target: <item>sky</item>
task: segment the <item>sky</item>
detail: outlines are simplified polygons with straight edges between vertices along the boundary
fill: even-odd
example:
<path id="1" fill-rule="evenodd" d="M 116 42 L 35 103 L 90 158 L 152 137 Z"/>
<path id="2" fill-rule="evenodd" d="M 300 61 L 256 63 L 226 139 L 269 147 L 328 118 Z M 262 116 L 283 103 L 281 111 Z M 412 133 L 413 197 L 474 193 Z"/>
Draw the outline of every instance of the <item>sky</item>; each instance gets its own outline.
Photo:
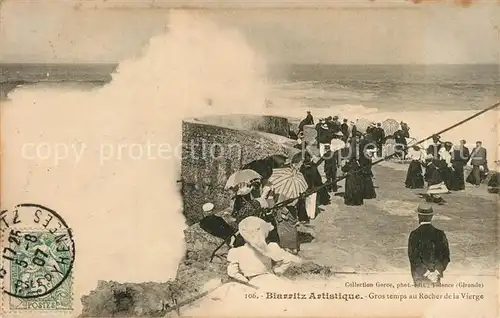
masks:
<path id="1" fill-rule="evenodd" d="M 330 0 L 326 6 L 324 1 L 304 1 L 295 3 L 291 0 L 278 2 L 264 1 L 207 1 L 190 0 L 189 7 L 219 8 L 215 10 L 204 10 L 203 14 L 221 25 L 240 31 L 253 49 L 271 63 L 386 64 L 429 64 L 500 63 L 500 2 L 486 1 L 467 7 L 450 4 L 425 3 L 416 4 L 403 0 L 366 1 L 356 0 L 350 2 Z M 168 8 L 184 6 L 187 2 L 140 0 L 63 0 L 38 1 L 30 0 L 4 0 L 0 8 L 0 62 L 83 63 L 91 62 L 114 63 L 138 54 L 153 36 L 167 32 L 168 22 Z M 301 6 L 300 10 L 286 9 L 292 6 Z M 322 9 L 309 9 L 321 4 Z"/>

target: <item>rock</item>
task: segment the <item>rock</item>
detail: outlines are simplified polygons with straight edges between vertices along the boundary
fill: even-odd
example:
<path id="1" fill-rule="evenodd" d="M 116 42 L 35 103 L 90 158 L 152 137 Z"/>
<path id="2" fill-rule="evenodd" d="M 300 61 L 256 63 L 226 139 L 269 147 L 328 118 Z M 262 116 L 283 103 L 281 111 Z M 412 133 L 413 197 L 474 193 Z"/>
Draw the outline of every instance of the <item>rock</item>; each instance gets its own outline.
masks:
<path id="1" fill-rule="evenodd" d="M 210 259 L 212 253 L 223 241 L 223 240 L 208 233 L 201 228 L 198 222 L 184 231 L 186 243 L 186 260 L 206 261 Z"/>
<path id="2" fill-rule="evenodd" d="M 333 273 L 330 267 L 319 265 L 315 263 L 311 262 L 307 262 L 302 264 L 297 265 L 293 265 L 289 268 L 287 270 L 284 274 L 285 277 L 290 278 L 297 278 L 301 276 L 309 278 L 313 278 L 317 277 L 319 279 L 327 277 L 333 276 Z"/>

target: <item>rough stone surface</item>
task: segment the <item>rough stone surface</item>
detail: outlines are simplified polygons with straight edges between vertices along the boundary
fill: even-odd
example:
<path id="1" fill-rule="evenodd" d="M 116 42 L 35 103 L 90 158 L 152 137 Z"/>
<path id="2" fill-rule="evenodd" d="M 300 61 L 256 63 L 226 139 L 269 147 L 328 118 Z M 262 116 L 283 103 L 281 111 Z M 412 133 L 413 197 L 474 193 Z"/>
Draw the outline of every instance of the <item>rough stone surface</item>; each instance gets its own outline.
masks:
<path id="1" fill-rule="evenodd" d="M 213 262 L 208 262 L 213 251 L 222 240 L 212 236 L 201 229 L 197 222 L 185 231 L 187 252 L 184 260 L 180 263 L 175 281 L 160 283 L 147 283 L 135 284 L 100 281 L 96 289 L 81 299 L 83 306 L 81 317 L 107 317 L 111 316 L 130 317 L 158 317 L 168 315 L 175 315 L 175 311 L 171 313 L 171 308 L 177 304 L 187 301 L 207 290 L 206 285 L 215 281 L 226 282 L 231 280 L 227 274 L 227 262 L 226 257 L 228 248 L 225 244 L 217 253 L 218 257 L 214 258 Z M 331 269 L 311 262 L 292 266 L 285 272 L 284 276 L 291 279 L 324 279 L 333 275 Z"/>
<path id="2" fill-rule="evenodd" d="M 226 271 L 226 261 L 216 260 L 212 263 L 186 260 L 180 264 L 177 279 L 172 282 L 160 283 L 122 284 L 114 282 L 99 282 L 97 288 L 88 295 L 82 297 L 82 303 L 84 308 L 80 317 L 108 317 L 112 316 L 129 317 L 157 317 L 176 314 L 170 309 L 176 305 L 190 300 L 206 291 L 205 284 L 218 280 L 222 283 L 229 281 Z M 330 268 L 312 263 L 305 263 L 301 265 L 290 267 L 283 276 L 290 279 L 304 279 L 319 280 L 334 276 Z"/>
<path id="3" fill-rule="evenodd" d="M 283 155 L 288 156 L 297 151 L 285 142 L 279 142 L 277 135 L 259 132 L 268 128 L 271 133 L 276 130 L 272 124 L 276 122 L 289 126 L 286 118 L 262 117 L 256 116 L 258 120 L 254 123 L 247 117 L 243 117 L 247 129 L 254 128 L 260 131 L 252 131 L 213 125 L 202 122 L 203 118 L 198 121 L 183 121 L 183 143 L 181 172 L 184 209 L 184 214 L 189 225 L 199 222 L 203 216 L 201 206 L 208 201 L 214 203 L 216 211 L 227 208 L 230 204 L 231 193 L 224 189 L 226 180 L 231 174 L 250 162 L 268 157 L 272 155 Z M 220 121 L 226 124 L 234 123 L 236 114 L 229 119 L 222 115 Z M 215 118 L 210 119 L 213 123 Z"/>

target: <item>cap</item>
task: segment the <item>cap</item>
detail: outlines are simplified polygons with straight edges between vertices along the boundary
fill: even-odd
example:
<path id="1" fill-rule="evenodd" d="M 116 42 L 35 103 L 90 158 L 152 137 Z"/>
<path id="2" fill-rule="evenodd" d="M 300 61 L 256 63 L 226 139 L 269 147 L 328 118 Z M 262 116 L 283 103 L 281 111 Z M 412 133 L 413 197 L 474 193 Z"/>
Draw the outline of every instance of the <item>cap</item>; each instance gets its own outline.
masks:
<path id="1" fill-rule="evenodd" d="M 433 215 L 433 209 L 431 205 L 424 203 L 423 203 L 419 205 L 417 209 L 417 213 L 421 215 Z"/>
<path id="2" fill-rule="evenodd" d="M 202 208 L 204 212 L 209 212 L 213 210 L 214 208 L 214 204 L 212 203 L 205 203 Z"/>

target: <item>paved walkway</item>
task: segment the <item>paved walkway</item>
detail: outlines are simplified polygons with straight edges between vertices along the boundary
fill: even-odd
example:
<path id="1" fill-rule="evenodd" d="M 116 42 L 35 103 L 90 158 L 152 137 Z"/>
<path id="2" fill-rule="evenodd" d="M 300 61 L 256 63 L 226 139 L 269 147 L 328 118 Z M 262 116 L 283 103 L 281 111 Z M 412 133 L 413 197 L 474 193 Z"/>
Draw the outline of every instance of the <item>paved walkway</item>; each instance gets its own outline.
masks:
<path id="1" fill-rule="evenodd" d="M 378 198 L 365 201 L 365 205 L 358 207 L 344 206 L 342 197 L 332 197 L 332 204 L 321 209 L 325 209 L 311 223 L 316 237 L 311 243 L 303 244 L 301 248 L 303 257 L 319 264 L 330 266 L 339 271 L 355 271 L 365 273 L 409 273 L 409 266 L 407 252 L 407 242 L 409 234 L 418 224 L 415 208 L 423 201 L 418 195 L 424 189 L 412 190 L 404 188 L 405 169 L 393 169 L 386 166 L 374 166 L 375 182 Z M 443 196 L 447 201 L 446 205 L 434 205 L 435 215 L 433 223 L 447 234 L 450 246 L 451 260 L 447 273 L 475 275 L 496 274 L 497 258 L 497 235 L 498 221 L 497 203 L 498 195 L 487 193 L 486 188 L 467 188 L 466 191 L 456 192 Z"/>

